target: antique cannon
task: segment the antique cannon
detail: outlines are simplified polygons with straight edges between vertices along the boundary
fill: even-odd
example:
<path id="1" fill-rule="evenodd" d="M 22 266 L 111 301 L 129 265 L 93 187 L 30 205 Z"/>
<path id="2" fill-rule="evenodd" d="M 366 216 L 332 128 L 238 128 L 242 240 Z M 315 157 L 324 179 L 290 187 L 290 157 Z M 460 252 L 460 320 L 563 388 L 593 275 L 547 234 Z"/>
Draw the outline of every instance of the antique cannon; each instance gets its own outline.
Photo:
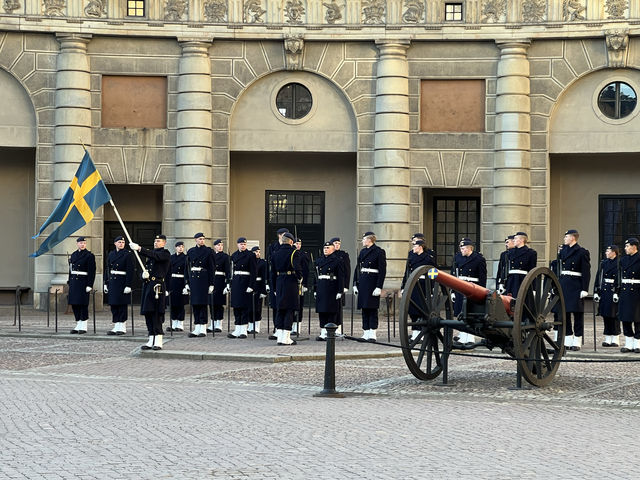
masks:
<path id="1" fill-rule="evenodd" d="M 431 380 L 443 373 L 443 383 L 447 382 L 447 370 L 449 357 L 453 347 L 452 336 L 453 329 L 479 336 L 481 340 L 469 348 L 484 346 L 490 349 L 498 348 L 517 360 L 519 372 L 533 386 L 546 386 L 551 382 L 559 366 L 559 361 L 564 353 L 565 319 L 565 306 L 560 284 L 554 273 L 546 267 L 538 267 L 529 272 L 524 279 L 516 299 L 457 278 L 432 266 L 421 266 L 414 271 L 407 280 L 400 304 L 400 336 L 404 358 L 412 374 L 420 380 Z M 454 319 L 450 290 L 465 296 L 461 313 Z M 551 333 L 555 325 L 558 329 L 557 341 L 552 340 Z M 419 333 L 411 335 L 415 329 Z"/>

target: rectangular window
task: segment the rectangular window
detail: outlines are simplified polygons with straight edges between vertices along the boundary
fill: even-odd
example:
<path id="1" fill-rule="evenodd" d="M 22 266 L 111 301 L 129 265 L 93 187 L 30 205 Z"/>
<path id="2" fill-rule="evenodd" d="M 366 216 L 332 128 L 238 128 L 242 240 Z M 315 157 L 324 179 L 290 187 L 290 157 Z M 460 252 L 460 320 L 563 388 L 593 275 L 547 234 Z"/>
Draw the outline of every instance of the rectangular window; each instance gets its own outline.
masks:
<path id="1" fill-rule="evenodd" d="M 167 77 L 141 76 L 113 76 L 103 75 L 102 80 L 102 105 L 101 126 L 108 128 L 166 128 L 167 108 Z"/>
<path id="2" fill-rule="evenodd" d="M 134 17 L 145 17 L 145 4 L 144 0 L 127 0 L 127 16 Z"/>
<path id="3" fill-rule="evenodd" d="M 600 248 L 599 252 L 602 253 L 607 245 L 614 244 L 618 246 L 623 254 L 624 243 L 627 238 L 634 237 L 640 237 L 640 196 L 634 195 L 599 195 L 599 220 Z"/>
<path id="4" fill-rule="evenodd" d="M 461 238 L 468 237 L 475 242 L 478 251 L 480 227 L 480 199 L 476 197 L 434 197 L 433 211 L 434 217 L 433 223 L 434 241 L 434 249 L 437 254 L 438 263 L 444 268 L 451 268 L 454 254 L 458 251 L 458 244 Z"/>
<path id="5" fill-rule="evenodd" d="M 462 3 L 445 3 L 445 21 L 462 21 Z"/>
<path id="6" fill-rule="evenodd" d="M 485 80 L 480 79 L 475 80 L 442 79 L 444 80 L 421 80 L 420 107 L 420 130 L 426 132 L 485 132 L 485 105 L 486 101 Z"/>

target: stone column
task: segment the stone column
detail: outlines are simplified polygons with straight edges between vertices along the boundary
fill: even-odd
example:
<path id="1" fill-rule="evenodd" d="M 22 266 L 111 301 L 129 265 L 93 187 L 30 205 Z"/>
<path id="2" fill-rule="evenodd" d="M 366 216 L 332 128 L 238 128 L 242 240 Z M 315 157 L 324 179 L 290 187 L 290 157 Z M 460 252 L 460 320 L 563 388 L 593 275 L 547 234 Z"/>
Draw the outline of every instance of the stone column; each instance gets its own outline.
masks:
<path id="1" fill-rule="evenodd" d="M 410 212 L 410 187 L 409 152 L 410 145 L 409 124 L 409 96 L 407 50 L 410 42 L 401 40 L 376 42 L 380 53 L 377 66 L 373 193 L 374 203 L 374 229 L 381 247 L 386 249 L 388 262 L 386 288 L 398 288 L 402 278 L 408 248 Z"/>
<path id="2" fill-rule="evenodd" d="M 528 229 L 530 222 L 530 98 L 529 61 L 526 54 L 530 41 L 508 41 L 498 43 L 500 54 L 497 72 L 494 179 L 493 240 L 495 246 L 493 259 L 497 260 L 503 248 L 504 239 L 508 234 L 512 234 L 519 230 L 524 230 L 532 237 Z"/>
<path id="3" fill-rule="evenodd" d="M 60 45 L 60 50 L 57 57 L 56 72 L 54 150 L 53 182 L 51 202 L 44 202 L 48 210 L 44 215 L 48 216 L 53 210 L 62 196 L 67 190 L 84 154 L 82 144 L 88 147 L 91 145 L 91 120 L 90 73 L 87 49 L 91 36 L 74 34 L 56 34 Z M 53 274 L 51 283 L 55 285 L 67 284 L 68 272 L 67 252 L 76 250 L 74 235 L 53 249 Z M 95 241 L 90 241 L 87 247 L 100 255 L 101 246 Z M 87 226 L 76 233 L 90 236 L 91 226 Z M 50 233 L 48 229 L 43 238 Z"/>
<path id="4" fill-rule="evenodd" d="M 179 42 L 183 50 L 179 65 L 179 71 L 177 103 L 177 124 L 175 190 L 175 235 L 177 239 L 189 241 L 196 232 L 203 232 L 209 239 L 212 233 L 211 212 L 212 188 L 212 166 L 211 65 L 208 53 L 211 43 L 199 40 L 184 40 Z"/>

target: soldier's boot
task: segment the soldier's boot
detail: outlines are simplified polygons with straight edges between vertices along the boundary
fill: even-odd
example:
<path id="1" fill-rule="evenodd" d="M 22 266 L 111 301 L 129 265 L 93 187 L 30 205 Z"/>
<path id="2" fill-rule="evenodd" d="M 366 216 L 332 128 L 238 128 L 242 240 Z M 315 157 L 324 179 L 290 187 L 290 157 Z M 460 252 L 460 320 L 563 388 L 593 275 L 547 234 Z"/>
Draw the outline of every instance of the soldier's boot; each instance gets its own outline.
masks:
<path id="1" fill-rule="evenodd" d="M 289 333 L 296 335 L 298 334 L 298 322 L 293 322 L 291 332 Z"/>
<path id="2" fill-rule="evenodd" d="M 118 329 L 115 334 L 121 336 L 126 334 L 126 326 L 125 322 L 119 322 L 115 325 L 117 325 Z"/>
<path id="3" fill-rule="evenodd" d="M 76 326 L 69 332 L 72 334 L 78 334 L 78 332 L 81 321 L 76 321 Z"/>
<path id="4" fill-rule="evenodd" d="M 558 331 L 556 330 L 551 330 L 548 334 L 552 341 L 556 343 L 557 343 Z M 547 353 L 554 353 L 555 351 L 556 350 L 550 346 L 552 345 L 548 345 L 546 349 Z"/>
<path id="5" fill-rule="evenodd" d="M 83 334 L 87 333 L 87 325 L 88 321 L 86 320 L 85 320 L 78 322 L 81 324 L 77 327 L 77 333 L 79 334 Z"/>
<path id="6" fill-rule="evenodd" d="M 565 350 L 567 350 L 571 348 L 573 344 L 573 340 L 574 336 L 572 335 L 566 335 L 564 341 Z"/>
<path id="7" fill-rule="evenodd" d="M 248 334 L 252 334 L 256 331 L 255 330 L 254 322 L 250 322 L 248 325 L 248 329 L 247 332 Z"/>
<path id="8" fill-rule="evenodd" d="M 238 336 L 238 338 L 243 339 L 247 339 L 248 325 L 244 324 L 246 325 L 240 325 L 240 333 Z"/>
<path id="9" fill-rule="evenodd" d="M 256 321 L 255 323 L 254 321 L 254 330 L 256 334 L 260 333 L 260 321 Z"/>
<path id="10" fill-rule="evenodd" d="M 155 336 L 151 335 L 148 337 L 148 341 L 145 345 L 141 346 L 141 349 L 144 350 L 148 350 L 152 349 L 154 342 L 154 337 Z"/>
<path id="11" fill-rule="evenodd" d="M 176 322 L 174 329 L 174 331 L 176 331 L 180 332 L 184 331 L 183 321 L 179 320 L 174 321 Z"/>
<path id="12" fill-rule="evenodd" d="M 208 325 L 206 329 L 206 332 L 210 333 L 214 332 L 214 321 L 212 320 L 210 320 Z"/>
<path id="13" fill-rule="evenodd" d="M 115 322 L 117 323 L 113 323 L 113 328 L 109 331 L 106 334 L 112 336 L 117 334 L 118 330 L 119 322 Z"/>
<path id="14" fill-rule="evenodd" d="M 171 326 L 168 326 L 166 329 L 167 332 L 171 332 L 176 331 L 175 328 L 175 322 L 177 321 L 172 319 L 171 322 Z"/>
<path id="15" fill-rule="evenodd" d="M 188 337 L 192 338 L 196 337 L 200 337 L 199 336 L 201 332 L 201 328 L 200 330 L 201 325 L 200 324 L 196 324 L 194 327 L 194 330 L 188 334 Z"/>
<path id="16" fill-rule="evenodd" d="M 611 347 L 611 336 L 606 334 L 605 339 L 602 343 L 602 346 L 605 347 Z"/>
<path id="17" fill-rule="evenodd" d="M 625 336 L 625 346 L 620 349 L 621 353 L 627 353 L 633 351 L 634 339 L 633 337 L 629 337 Z"/>
<path id="18" fill-rule="evenodd" d="M 475 343 L 475 336 L 470 334 L 465 334 L 467 335 L 465 344 L 468 345 L 476 344 Z"/>
<path id="19" fill-rule="evenodd" d="M 337 327 L 335 334 L 338 335 L 342 335 L 342 325 L 338 325 L 338 329 Z"/>
<path id="20" fill-rule="evenodd" d="M 581 349 L 582 343 L 582 336 L 574 336 L 573 341 L 573 343 L 571 349 L 573 351 L 578 351 Z"/>
<path id="21" fill-rule="evenodd" d="M 161 350 L 163 346 L 163 335 L 156 335 L 154 338 L 154 342 L 152 348 L 152 350 Z"/>
<path id="22" fill-rule="evenodd" d="M 297 343 L 295 340 L 291 339 L 290 334 L 291 336 L 291 331 L 287 330 L 283 330 L 282 341 L 281 345 L 296 345 Z"/>
<path id="23" fill-rule="evenodd" d="M 613 347 L 618 347 L 619 345 L 619 335 L 613 335 L 611 336 L 610 337 L 610 346 Z"/>
<path id="24" fill-rule="evenodd" d="M 206 329 L 206 324 L 200 324 L 200 328 L 199 332 L 198 337 L 205 337 L 207 336 Z"/>
<path id="25" fill-rule="evenodd" d="M 419 330 L 412 330 L 411 340 L 415 340 L 417 338 L 421 331 Z"/>
<path id="26" fill-rule="evenodd" d="M 230 338 L 239 338 L 241 330 L 241 326 L 239 325 L 235 325 L 235 328 L 233 332 L 232 333 L 228 333 L 227 337 Z"/>
<path id="27" fill-rule="evenodd" d="M 376 331 L 376 329 L 370 329 L 369 331 L 369 335 L 367 341 L 373 343 L 377 342 Z"/>
<path id="28" fill-rule="evenodd" d="M 316 341 L 326 341 L 327 333 L 327 332 L 326 328 L 321 328 L 321 332 L 319 336 L 316 337 Z"/>
<path id="29" fill-rule="evenodd" d="M 222 331 L 222 320 L 215 320 L 214 323 L 214 332 L 219 333 L 223 332 Z"/>
<path id="30" fill-rule="evenodd" d="M 277 345 L 282 345 L 283 338 L 284 334 L 284 330 L 280 329 L 276 329 L 275 334 L 275 336 L 277 341 Z"/>
<path id="31" fill-rule="evenodd" d="M 634 339 L 634 353 L 640 353 L 640 339 Z"/>

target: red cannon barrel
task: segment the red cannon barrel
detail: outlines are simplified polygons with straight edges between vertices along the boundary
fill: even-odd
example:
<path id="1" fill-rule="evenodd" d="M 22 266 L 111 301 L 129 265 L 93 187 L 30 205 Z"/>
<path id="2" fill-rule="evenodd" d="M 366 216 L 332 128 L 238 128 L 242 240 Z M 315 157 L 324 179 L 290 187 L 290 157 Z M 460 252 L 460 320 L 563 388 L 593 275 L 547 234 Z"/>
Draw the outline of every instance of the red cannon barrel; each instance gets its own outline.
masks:
<path id="1" fill-rule="evenodd" d="M 431 268 L 428 272 L 428 277 L 464 295 L 469 299 L 477 303 L 481 304 L 485 302 L 487 296 L 491 291 L 486 288 L 473 283 L 462 280 L 452 275 L 435 268 Z M 514 299 L 510 296 L 502 295 L 501 298 L 506 311 L 508 315 L 512 316 L 511 304 Z"/>

